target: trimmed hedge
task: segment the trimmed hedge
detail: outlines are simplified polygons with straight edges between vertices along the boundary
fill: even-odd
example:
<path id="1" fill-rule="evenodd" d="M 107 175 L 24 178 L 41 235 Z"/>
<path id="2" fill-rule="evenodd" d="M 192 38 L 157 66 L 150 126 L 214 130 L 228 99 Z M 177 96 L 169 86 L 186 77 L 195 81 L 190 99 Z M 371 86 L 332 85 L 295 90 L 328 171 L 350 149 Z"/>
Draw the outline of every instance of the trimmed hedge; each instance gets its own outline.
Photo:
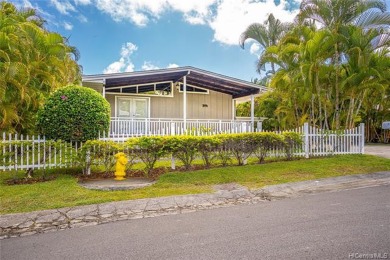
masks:
<path id="1" fill-rule="evenodd" d="M 110 170 L 114 164 L 113 155 L 120 151 L 124 152 L 128 155 L 131 162 L 138 158 L 144 163 L 146 175 L 149 175 L 154 168 L 157 161 L 167 156 L 172 155 L 181 161 L 186 169 L 190 169 L 194 160 L 197 156 L 201 157 L 206 167 L 210 167 L 214 159 L 218 158 L 223 166 L 226 166 L 232 157 L 236 159 L 238 165 L 244 165 L 250 156 L 256 156 L 259 163 L 263 163 L 273 149 L 283 153 L 287 160 L 292 160 L 294 153 L 302 151 L 302 139 L 300 134 L 288 132 L 281 134 L 263 132 L 259 133 L 224 134 L 211 136 L 158 136 L 131 138 L 124 144 L 120 144 L 110 141 L 89 141 L 83 146 L 84 154 L 79 156 L 84 159 L 86 155 L 85 150 L 90 151 L 90 160 L 93 165 L 99 163 L 104 166 L 106 171 Z"/>
<path id="2" fill-rule="evenodd" d="M 99 93 L 92 89 L 78 86 L 68 86 L 54 92 L 46 101 L 43 108 L 38 111 L 37 124 L 38 130 L 49 139 L 71 141 L 83 141 L 92 140 L 98 138 L 99 133 L 104 133 L 108 131 L 110 122 L 110 105 Z"/>

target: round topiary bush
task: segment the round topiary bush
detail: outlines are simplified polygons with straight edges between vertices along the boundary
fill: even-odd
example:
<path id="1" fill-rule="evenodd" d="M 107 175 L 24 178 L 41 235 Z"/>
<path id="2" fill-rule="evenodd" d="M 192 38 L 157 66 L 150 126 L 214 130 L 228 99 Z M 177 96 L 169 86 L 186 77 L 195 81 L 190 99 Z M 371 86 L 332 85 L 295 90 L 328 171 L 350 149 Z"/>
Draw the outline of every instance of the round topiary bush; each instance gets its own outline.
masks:
<path id="1" fill-rule="evenodd" d="M 110 118 L 110 105 L 99 93 L 92 89 L 78 86 L 68 86 L 54 92 L 46 101 L 42 109 L 38 110 L 37 121 L 38 130 L 49 139 L 59 139 L 67 141 L 83 141 L 95 139 L 104 132 L 105 134 L 109 130 Z"/>

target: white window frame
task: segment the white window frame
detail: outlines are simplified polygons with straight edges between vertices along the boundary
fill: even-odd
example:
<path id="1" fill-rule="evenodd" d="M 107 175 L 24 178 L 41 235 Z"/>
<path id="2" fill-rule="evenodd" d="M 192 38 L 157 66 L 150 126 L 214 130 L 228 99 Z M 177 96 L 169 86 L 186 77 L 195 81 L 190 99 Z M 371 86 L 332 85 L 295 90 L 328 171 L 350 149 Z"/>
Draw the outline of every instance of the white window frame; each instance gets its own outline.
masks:
<path id="1" fill-rule="evenodd" d="M 189 91 L 187 88 L 186 93 L 189 94 L 202 94 L 207 95 L 209 94 L 209 90 L 204 88 L 189 84 L 186 84 L 186 86 L 187 86 L 203 90 L 207 91 L 205 92 L 197 92 Z M 180 91 L 181 85 L 185 85 L 184 84 L 180 82 L 179 85 L 179 89 L 178 87 L 179 93 L 183 93 L 183 92 L 181 89 Z"/>
<path id="2" fill-rule="evenodd" d="M 106 89 L 106 94 L 117 95 L 137 96 L 156 97 L 174 97 L 174 85 L 172 81 L 163 81 L 161 82 L 152 82 L 143 84 L 131 85 L 122 86 L 110 88 L 111 89 Z M 154 91 L 156 91 L 156 85 L 163 83 L 170 83 L 171 85 L 171 93 L 168 95 L 156 95 L 150 94 L 138 93 L 138 89 L 140 86 L 153 85 L 154 85 Z M 127 88 L 129 87 L 135 87 L 136 89 L 136 93 L 123 93 L 122 90 L 123 88 Z M 111 92 L 112 89 L 118 89 L 121 91 L 119 92 Z"/>
<path id="3" fill-rule="evenodd" d="M 147 118 L 150 118 L 151 106 L 151 98 L 149 97 L 142 97 L 137 95 L 133 96 L 123 95 L 117 95 L 119 96 L 115 96 L 115 117 L 118 118 L 119 118 L 118 112 L 117 107 L 118 109 L 118 99 L 122 98 L 123 99 L 145 99 L 147 102 Z M 131 118 L 133 117 L 128 117 Z"/>

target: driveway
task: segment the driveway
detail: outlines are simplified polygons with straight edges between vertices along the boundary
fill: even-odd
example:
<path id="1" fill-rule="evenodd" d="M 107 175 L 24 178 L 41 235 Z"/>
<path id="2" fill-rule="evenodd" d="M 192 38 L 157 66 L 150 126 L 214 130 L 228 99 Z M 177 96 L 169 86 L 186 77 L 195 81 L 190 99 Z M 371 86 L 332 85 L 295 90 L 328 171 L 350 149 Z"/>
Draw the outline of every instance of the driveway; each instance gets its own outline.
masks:
<path id="1" fill-rule="evenodd" d="M 17 238 L 13 238 L 0 241 L 0 260 L 35 259 L 364 259 L 376 253 L 376 258 L 390 258 L 390 185 L 380 186 L 316 194 L 306 196 L 250 205 L 244 205 L 185 214 L 143 219 L 128 220 L 100 225 Z"/>
<path id="2" fill-rule="evenodd" d="M 365 147 L 365 154 L 368 154 L 382 157 L 390 159 L 390 144 L 367 144 Z"/>

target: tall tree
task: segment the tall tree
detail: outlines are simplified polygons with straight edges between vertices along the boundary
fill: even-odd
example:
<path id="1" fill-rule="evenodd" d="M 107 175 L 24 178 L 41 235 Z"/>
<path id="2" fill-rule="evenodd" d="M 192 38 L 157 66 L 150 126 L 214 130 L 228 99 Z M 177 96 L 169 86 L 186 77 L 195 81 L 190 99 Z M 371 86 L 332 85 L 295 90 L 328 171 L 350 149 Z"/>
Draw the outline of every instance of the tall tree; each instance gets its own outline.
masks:
<path id="1" fill-rule="evenodd" d="M 239 41 L 240 46 L 244 49 L 245 45 L 245 42 L 249 39 L 255 40 L 263 49 L 263 50 L 269 47 L 277 44 L 287 31 L 290 25 L 289 23 L 283 23 L 278 19 L 276 19 L 272 13 L 271 13 L 263 24 L 258 23 L 254 23 L 248 26 L 246 30 L 241 34 Z M 265 70 L 264 64 L 258 64 L 257 69 L 259 74 L 261 70 Z M 268 72 L 275 75 L 275 65 L 271 61 L 271 71 Z"/>
<path id="2" fill-rule="evenodd" d="M 11 3 L 1 2 L 0 5 L 0 129 L 13 132 L 25 133 L 33 131 L 35 124 L 35 115 L 47 95 L 57 88 L 79 81 L 81 77 L 80 67 L 76 62 L 78 55 L 77 49 L 68 45 L 67 39 L 58 34 L 47 31 L 44 27 L 44 21 L 33 9 L 19 10 Z"/>
<path id="3" fill-rule="evenodd" d="M 313 20 L 319 23 L 334 36 L 334 50 L 332 60 L 333 65 L 335 66 L 334 91 L 335 97 L 334 104 L 335 108 L 334 123 L 336 129 L 340 129 L 340 108 L 341 102 L 340 95 L 341 91 L 340 84 L 340 71 L 343 59 L 343 50 L 341 45 L 343 40 L 341 32 L 347 26 L 353 24 L 364 28 L 375 27 L 388 26 L 390 22 L 390 14 L 385 12 L 386 10 L 386 3 L 382 0 L 303 0 L 300 7 L 300 12 L 298 16 L 298 21 L 302 22 L 306 20 Z"/>

